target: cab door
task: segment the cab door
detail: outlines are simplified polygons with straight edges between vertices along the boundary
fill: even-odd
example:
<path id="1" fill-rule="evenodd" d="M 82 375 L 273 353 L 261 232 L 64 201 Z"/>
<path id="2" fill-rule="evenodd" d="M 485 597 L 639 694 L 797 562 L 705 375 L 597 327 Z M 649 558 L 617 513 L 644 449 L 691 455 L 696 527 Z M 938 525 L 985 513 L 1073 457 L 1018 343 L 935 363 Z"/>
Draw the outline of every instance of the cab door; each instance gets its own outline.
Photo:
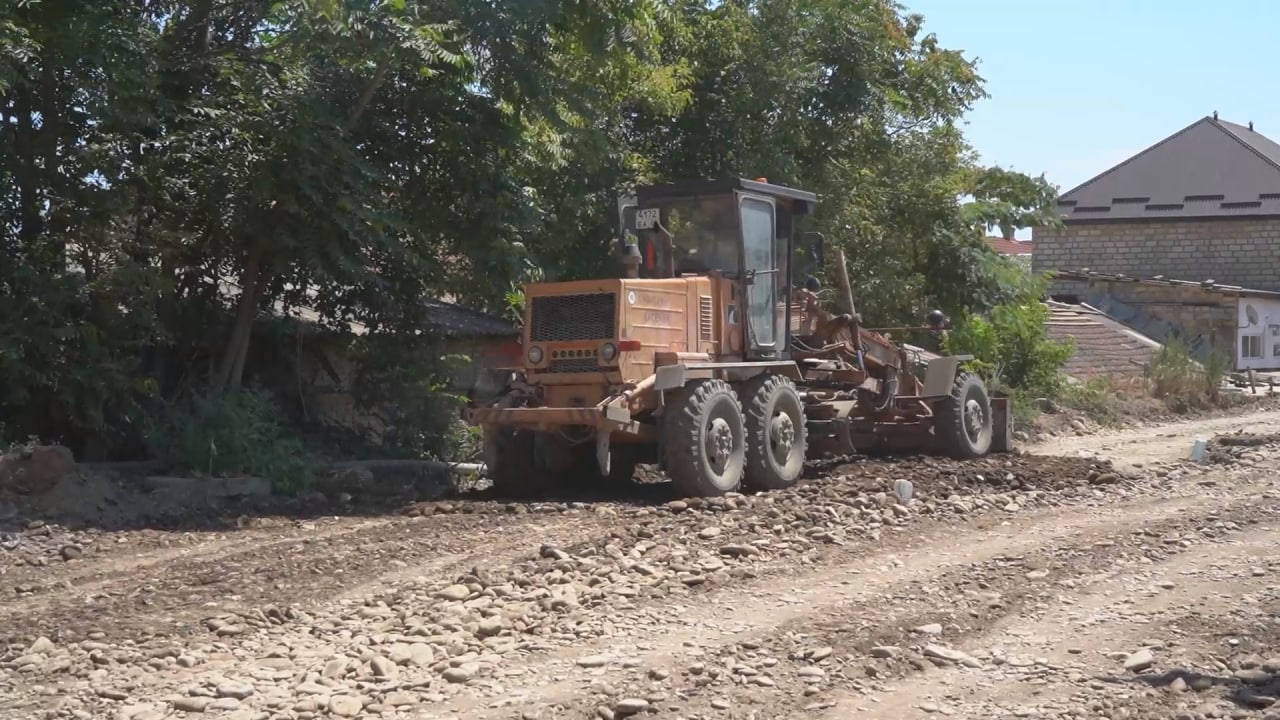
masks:
<path id="1" fill-rule="evenodd" d="M 743 289 L 741 296 L 745 298 L 745 322 L 749 355 L 758 358 L 774 357 L 778 354 L 779 336 L 778 319 L 776 311 L 779 283 L 775 252 L 776 209 L 772 198 L 738 192 L 738 203 L 742 241 Z"/>

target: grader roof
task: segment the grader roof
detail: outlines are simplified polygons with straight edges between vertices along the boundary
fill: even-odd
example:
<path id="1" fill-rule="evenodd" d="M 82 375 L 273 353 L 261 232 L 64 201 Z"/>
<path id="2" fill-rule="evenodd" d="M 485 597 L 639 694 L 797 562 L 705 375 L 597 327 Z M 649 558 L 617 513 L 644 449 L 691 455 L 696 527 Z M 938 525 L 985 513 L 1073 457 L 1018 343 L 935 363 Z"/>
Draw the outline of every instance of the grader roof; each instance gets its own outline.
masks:
<path id="1" fill-rule="evenodd" d="M 637 199 L 643 204 L 676 197 L 688 197 L 702 195 L 716 195 L 739 191 L 750 192 L 792 202 L 792 213 L 799 215 L 812 213 L 818 197 L 814 193 L 761 181 L 742 178 L 730 178 L 715 180 L 690 180 L 639 187 L 636 191 Z"/>

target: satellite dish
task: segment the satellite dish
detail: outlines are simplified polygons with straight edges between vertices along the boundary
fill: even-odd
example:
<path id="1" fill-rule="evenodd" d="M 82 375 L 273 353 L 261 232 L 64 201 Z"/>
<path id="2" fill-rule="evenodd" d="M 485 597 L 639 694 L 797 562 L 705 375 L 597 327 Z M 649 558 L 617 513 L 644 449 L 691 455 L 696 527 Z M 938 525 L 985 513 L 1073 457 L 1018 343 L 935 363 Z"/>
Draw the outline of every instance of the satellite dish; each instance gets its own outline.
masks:
<path id="1" fill-rule="evenodd" d="M 1246 304 L 1245 311 L 1247 321 L 1249 325 L 1258 325 L 1258 313 L 1252 304 Z"/>

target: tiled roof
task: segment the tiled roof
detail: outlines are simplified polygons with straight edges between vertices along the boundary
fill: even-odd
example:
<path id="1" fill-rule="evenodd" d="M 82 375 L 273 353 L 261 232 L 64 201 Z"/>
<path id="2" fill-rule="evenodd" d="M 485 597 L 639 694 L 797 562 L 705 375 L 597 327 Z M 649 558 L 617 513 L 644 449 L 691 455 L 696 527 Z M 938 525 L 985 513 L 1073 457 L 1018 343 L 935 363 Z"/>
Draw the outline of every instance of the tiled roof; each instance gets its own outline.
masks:
<path id="1" fill-rule="evenodd" d="M 1120 377 L 1141 377 L 1144 366 L 1160 348 L 1160 344 L 1108 317 L 1087 305 L 1070 305 L 1049 301 L 1050 317 L 1046 324 L 1049 337 L 1057 341 L 1074 340 L 1076 349 L 1064 366 L 1063 373 L 1081 380 L 1099 376 Z"/>
<path id="2" fill-rule="evenodd" d="M 1066 193 L 1057 200 L 1064 223 L 1151 219 L 1280 216 L 1280 145 L 1254 130 L 1251 123 L 1242 125 L 1218 119 L 1215 114 L 1194 123 Z"/>
<path id="3" fill-rule="evenodd" d="M 1032 254 L 1034 249 L 1034 241 L 1021 241 L 991 236 L 986 238 L 987 245 L 994 251 L 1002 255 L 1023 255 Z"/>

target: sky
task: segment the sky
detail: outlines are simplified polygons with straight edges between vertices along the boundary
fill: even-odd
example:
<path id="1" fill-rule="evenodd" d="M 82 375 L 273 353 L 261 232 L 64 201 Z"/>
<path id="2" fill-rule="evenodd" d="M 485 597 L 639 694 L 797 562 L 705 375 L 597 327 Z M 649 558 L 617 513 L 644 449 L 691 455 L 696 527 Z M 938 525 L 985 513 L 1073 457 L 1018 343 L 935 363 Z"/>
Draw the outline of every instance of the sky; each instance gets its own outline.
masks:
<path id="1" fill-rule="evenodd" d="M 1063 193 L 1216 110 L 1222 119 L 1244 124 L 1253 121 L 1258 132 L 1280 140 L 1280 0 L 1073 0 L 899 0 L 908 12 L 925 15 L 925 32 L 937 35 L 941 47 L 960 50 L 975 60 L 990 98 L 980 102 L 969 115 L 965 134 L 985 162 L 1033 175 L 1045 174 Z"/>

